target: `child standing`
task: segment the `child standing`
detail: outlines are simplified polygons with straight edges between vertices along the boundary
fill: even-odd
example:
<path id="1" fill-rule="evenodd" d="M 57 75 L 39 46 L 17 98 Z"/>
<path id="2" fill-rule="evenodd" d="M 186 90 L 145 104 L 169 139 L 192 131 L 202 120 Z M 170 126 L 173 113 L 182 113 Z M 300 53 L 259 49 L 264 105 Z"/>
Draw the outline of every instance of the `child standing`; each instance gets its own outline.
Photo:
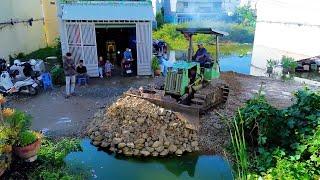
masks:
<path id="1" fill-rule="evenodd" d="M 111 77 L 112 75 L 112 69 L 113 65 L 111 64 L 109 60 L 107 60 L 107 62 L 105 64 L 105 69 L 106 77 Z"/>
<path id="2" fill-rule="evenodd" d="M 99 73 L 100 78 L 103 78 L 103 71 L 105 64 L 105 62 L 102 56 L 100 56 L 99 59 L 98 63 Z"/>

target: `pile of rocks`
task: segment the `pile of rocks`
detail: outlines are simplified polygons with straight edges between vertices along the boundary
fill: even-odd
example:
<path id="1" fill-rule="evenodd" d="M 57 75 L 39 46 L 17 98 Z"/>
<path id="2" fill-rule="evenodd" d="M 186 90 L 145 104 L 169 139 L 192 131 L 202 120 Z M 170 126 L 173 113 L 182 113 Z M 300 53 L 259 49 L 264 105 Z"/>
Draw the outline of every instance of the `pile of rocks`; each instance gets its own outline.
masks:
<path id="1" fill-rule="evenodd" d="M 185 152 L 193 152 L 199 150 L 198 143 L 198 133 L 194 126 L 188 123 L 177 113 L 160 107 L 148 101 L 139 98 L 128 96 L 124 96 L 119 99 L 105 111 L 104 116 L 96 116 L 96 118 L 103 118 L 90 125 L 88 129 L 88 135 L 92 140 L 93 144 L 109 150 L 113 152 L 130 156 L 166 156 L 170 154 L 181 155 Z"/>

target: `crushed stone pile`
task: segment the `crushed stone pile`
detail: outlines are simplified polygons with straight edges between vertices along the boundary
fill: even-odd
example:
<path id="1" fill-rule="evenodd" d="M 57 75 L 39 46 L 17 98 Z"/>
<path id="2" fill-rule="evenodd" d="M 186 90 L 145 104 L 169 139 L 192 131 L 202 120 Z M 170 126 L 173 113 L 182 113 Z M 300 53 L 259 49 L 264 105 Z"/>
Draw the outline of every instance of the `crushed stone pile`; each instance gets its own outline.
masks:
<path id="1" fill-rule="evenodd" d="M 123 96 L 108 108 L 95 116 L 96 120 L 93 121 L 89 127 L 87 133 L 94 145 L 104 148 L 110 151 L 128 156 L 166 156 L 173 154 L 179 156 L 186 152 L 192 152 L 199 151 L 198 142 L 198 131 L 194 126 L 179 116 L 179 113 L 174 112 L 160 107 L 148 101 L 135 97 L 127 96 Z"/>

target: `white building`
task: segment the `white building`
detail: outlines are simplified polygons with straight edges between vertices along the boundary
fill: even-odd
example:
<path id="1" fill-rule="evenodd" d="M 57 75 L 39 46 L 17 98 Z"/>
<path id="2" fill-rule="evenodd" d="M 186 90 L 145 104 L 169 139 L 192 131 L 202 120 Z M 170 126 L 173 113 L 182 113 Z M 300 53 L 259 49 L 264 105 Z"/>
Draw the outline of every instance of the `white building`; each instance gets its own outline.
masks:
<path id="1" fill-rule="evenodd" d="M 319 46 L 320 38 L 320 2 L 317 0 L 307 0 L 303 1 L 297 0 L 260 0 L 257 4 L 257 20 L 252 60 L 251 74 L 256 75 L 264 75 L 265 73 L 267 59 L 273 58 L 274 59 L 281 59 L 282 55 L 285 55 L 293 57 L 297 59 L 301 59 L 320 55 L 320 44 Z"/>
<path id="2" fill-rule="evenodd" d="M 59 8 L 58 15 L 60 23 L 60 35 L 63 55 L 64 53 L 71 52 L 76 62 L 82 59 L 87 67 L 89 76 L 98 76 L 98 56 L 105 56 L 108 52 L 118 51 L 123 52 L 127 46 L 133 50 L 133 55 L 136 56 L 137 64 L 137 75 L 151 75 L 152 43 L 152 22 L 154 18 L 151 2 L 141 1 L 74 1 L 66 3 L 60 3 Z"/>

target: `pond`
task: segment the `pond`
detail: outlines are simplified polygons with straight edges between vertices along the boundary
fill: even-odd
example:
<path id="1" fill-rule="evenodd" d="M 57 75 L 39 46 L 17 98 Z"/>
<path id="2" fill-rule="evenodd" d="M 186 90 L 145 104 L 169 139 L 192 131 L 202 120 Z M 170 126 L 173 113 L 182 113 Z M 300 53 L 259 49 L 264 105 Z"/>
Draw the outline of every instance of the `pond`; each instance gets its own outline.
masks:
<path id="1" fill-rule="evenodd" d="M 84 151 L 71 153 L 65 158 L 66 162 L 71 169 L 77 169 L 81 168 L 90 169 L 91 175 L 90 179 L 112 179 L 123 180 L 127 179 L 136 180 L 183 180 L 187 179 L 208 180 L 212 179 L 219 180 L 232 180 L 232 171 L 228 163 L 223 158 L 219 156 L 205 155 L 187 154 L 180 157 L 162 158 L 150 158 L 146 159 L 120 156 L 116 156 L 100 150 L 91 144 L 89 139 L 83 139 L 81 145 Z"/>
<path id="2" fill-rule="evenodd" d="M 224 56 L 220 57 L 220 67 L 221 71 L 232 71 L 244 74 L 250 74 L 251 62 L 251 58 L 252 58 L 251 54 L 248 53 L 247 55 L 240 55 L 242 56 L 237 55 L 233 54 L 235 55 Z M 184 59 L 185 57 L 185 52 L 181 51 L 170 51 L 168 59 L 170 59 L 164 64 L 170 66 L 177 59 Z"/>
<path id="3" fill-rule="evenodd" d="M 232 55 L 231 56 L 221 57 L 220 60 L 220 67 L 221 71 L 232 71 L 240 73 L 249 75 L 250 74 L 251 62 L 251 55 L 242 56 Z"/>

